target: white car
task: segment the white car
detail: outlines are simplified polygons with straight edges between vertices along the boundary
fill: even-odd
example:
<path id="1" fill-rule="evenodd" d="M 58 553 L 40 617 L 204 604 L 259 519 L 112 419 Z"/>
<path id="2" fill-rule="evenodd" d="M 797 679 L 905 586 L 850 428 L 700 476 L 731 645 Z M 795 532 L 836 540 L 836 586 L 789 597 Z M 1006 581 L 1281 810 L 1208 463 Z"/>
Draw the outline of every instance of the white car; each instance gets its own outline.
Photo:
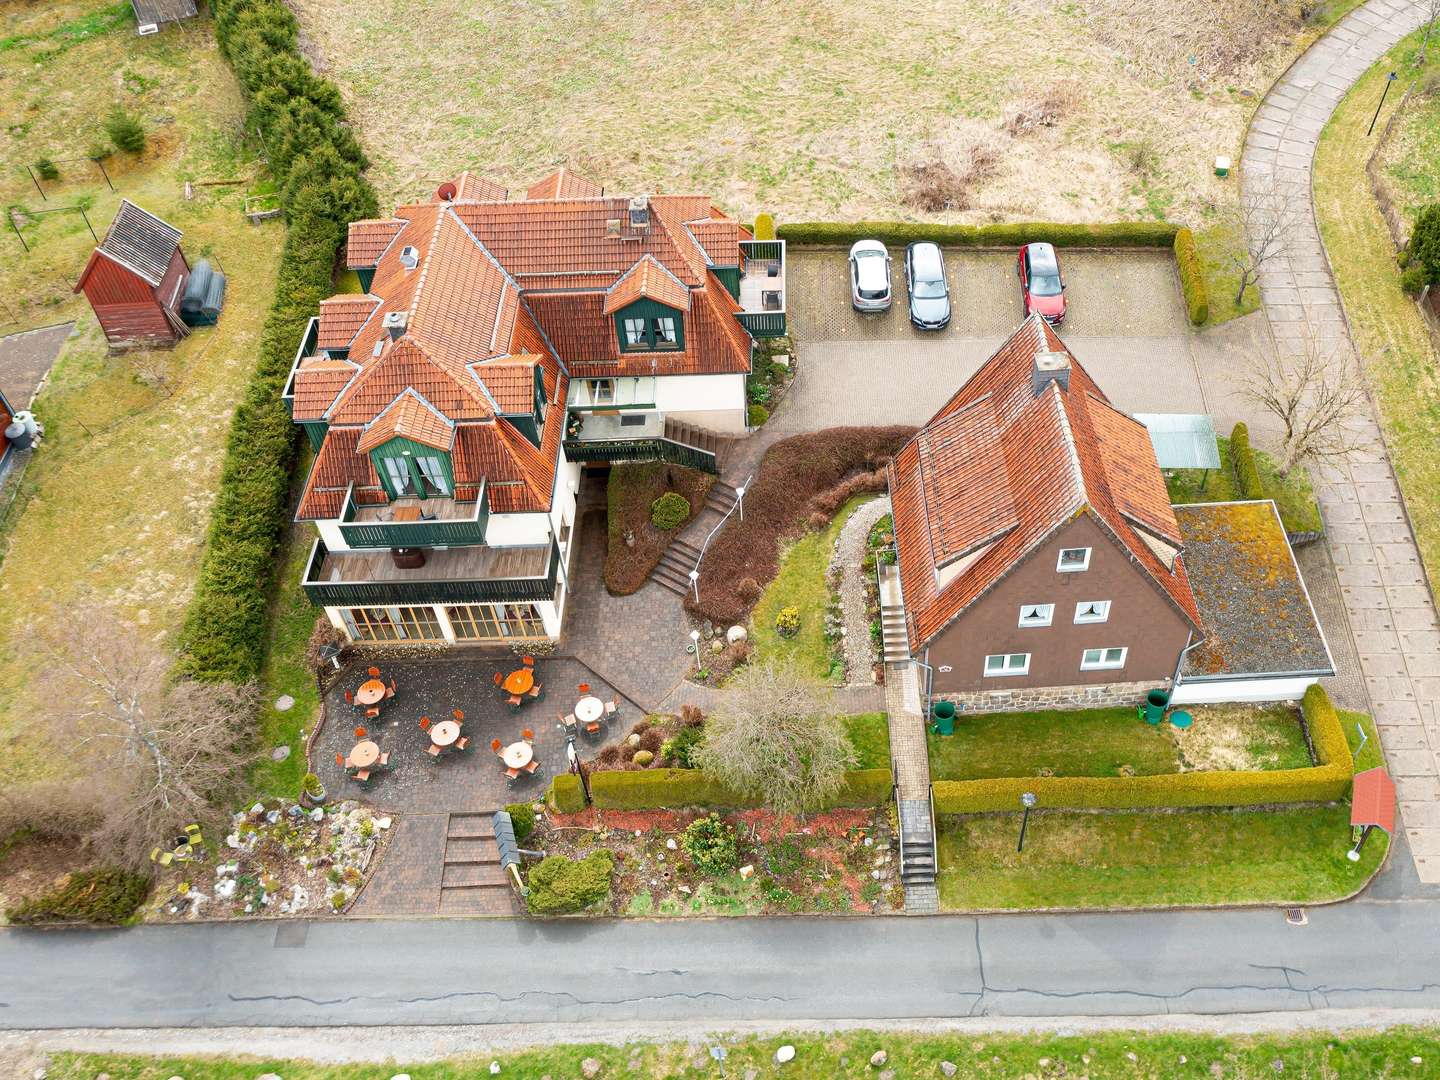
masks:
<path id="1" fill-rule="evenodd" d="M 853 308 L 862 312 L 882 312 L 889 309 L 893 298 L 891 281 L 890 258 L 884 244 L 874 240 L 862 240 L 855 243 L 850 250 L 849 259 Z"/>

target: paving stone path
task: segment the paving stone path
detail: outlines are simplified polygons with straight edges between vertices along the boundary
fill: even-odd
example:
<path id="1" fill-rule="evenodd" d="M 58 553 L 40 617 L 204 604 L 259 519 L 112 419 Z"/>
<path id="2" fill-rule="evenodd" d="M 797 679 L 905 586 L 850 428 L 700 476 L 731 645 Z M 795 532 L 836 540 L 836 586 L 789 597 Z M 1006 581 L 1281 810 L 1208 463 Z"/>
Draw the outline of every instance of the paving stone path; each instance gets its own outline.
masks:
<path id="1" fill-rule="evenodd" d="M 1440 884 L 1440 629 L 1401 497 L 1375 419 L 1367 413 L 1358 426 L 1374 448 L 1355 454 L 1345 465 L 1319 469 L 1317 492 L 1366 689 L 1392 772 L 1397 778 L 1402 818 L 1419 880 Z M 1397 42 L 1423 23 L 1421 5 L 1400 0 L 1371 0 L 1349 14 L 1295 63 L 1271 90 L 1252 122 L 1242 159 L 1242 185 L 1270 184 L 1309 200 L 1315 149 L 1325 124 L 1350 87 Z M 1345 317 L 1311 206 L 1292 227 L 1284 253 L 1261 269 L 1260 289 L 1277 348 L 1294 348 L 1308 337 L 1324 351 L 1354 350 Z"/>

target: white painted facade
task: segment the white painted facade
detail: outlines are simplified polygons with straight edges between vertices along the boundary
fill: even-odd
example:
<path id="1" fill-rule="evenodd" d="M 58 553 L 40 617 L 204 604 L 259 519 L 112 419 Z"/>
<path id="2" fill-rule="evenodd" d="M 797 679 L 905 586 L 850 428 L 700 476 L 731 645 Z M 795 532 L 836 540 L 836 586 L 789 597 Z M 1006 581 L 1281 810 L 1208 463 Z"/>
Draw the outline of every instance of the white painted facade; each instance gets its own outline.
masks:
<path id="1" fill-rule="evenodd" d="M 741 374 L 663 376 L 656 379 L 656 409 L 666 417 L 720 433 L 739 434 L 746 430 L 745 376 Z"/>
<path id="2" fill-rule="evenodd" d="M 1174 687 L 1170 699 L 1170 705 L 1185 705 L 1242 702 L 1299 701 L 1308 688 L 1319 681 L 1320 676 L 1275 676 L 1244 679 L 1210 679 L 1183 681 Z"/>

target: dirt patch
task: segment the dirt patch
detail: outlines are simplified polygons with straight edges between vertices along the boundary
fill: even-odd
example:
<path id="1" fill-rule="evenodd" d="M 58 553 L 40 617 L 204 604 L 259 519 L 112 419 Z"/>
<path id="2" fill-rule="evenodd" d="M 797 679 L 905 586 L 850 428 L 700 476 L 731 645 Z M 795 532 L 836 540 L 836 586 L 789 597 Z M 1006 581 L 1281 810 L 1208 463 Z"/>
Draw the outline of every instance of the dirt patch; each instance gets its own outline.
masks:
<path id="1" fill-rule="evenodd" d="M 1233 771 L 1273 769 L 1308 764 L 1296 760 L 1299 748 L 1305 745 L 1299 710 L 1286 706 L 1237 704 L 1220 707 L 1193 706 L 1189 709 L 1195 721 L 1189 729 L 1172 729 L 1181 758 L 1182 771 Z"/>
<path id="2" fill-rule="evenodd" d="M 0 857 L 0 913 L 22 901 L 50 892 L 69 873 L 91 868 L 94 862 L 83 853 L 74 839 L 39 838 L 19 841 Z"/>

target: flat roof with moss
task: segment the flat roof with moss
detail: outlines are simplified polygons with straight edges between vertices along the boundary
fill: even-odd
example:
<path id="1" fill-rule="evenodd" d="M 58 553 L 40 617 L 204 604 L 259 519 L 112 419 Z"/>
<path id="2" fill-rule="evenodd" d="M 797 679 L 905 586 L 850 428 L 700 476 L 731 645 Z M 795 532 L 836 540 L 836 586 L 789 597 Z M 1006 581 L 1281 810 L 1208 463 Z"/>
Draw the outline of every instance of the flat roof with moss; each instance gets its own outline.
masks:
<path id="1" fill-rule="evenodd" d="M 1204 641 L 1186 654 L 1183 678 L 1194 679 L 1268 675 L 1333 675 L 1333 662 L 1273 500 L 1177 505 L 1174 510 L 1184 542 L 1184 560 L 1206 635 Z"/>

